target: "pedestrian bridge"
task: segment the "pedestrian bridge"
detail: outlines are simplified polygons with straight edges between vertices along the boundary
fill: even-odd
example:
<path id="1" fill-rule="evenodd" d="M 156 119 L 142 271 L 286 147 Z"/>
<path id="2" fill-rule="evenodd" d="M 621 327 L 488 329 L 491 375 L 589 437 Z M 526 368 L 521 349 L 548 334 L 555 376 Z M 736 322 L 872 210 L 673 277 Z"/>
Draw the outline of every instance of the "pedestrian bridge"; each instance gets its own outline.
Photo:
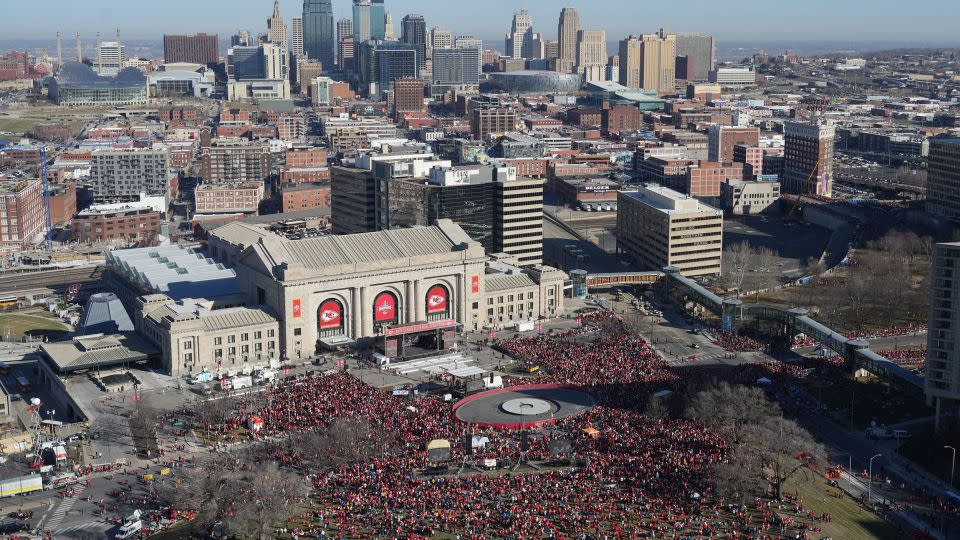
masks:
<path id="1" fill-rule="evenodd" d="M 761 320 L 781 323 L 791 336 L 804 334 L 843 357 L 847 365 L 863 369 L 887 381 L 898 385 L 912 392 L 922 393 L 924 388 L 923 378 L 871 350 L 867 341 L 848 338 L 809 317 L 806 309 L 800 308 L 786 309 L 760 304 L 747 304 L 735 299 L 724 299 L 711 292 L 692 279 L 682 276 L 678 269 L 669 267 L 664 269 L 664 284 L 670 292 L 680 295 L 710 311 L 720 317 L 722 330 L 729 331 L 737 322 Z"/>

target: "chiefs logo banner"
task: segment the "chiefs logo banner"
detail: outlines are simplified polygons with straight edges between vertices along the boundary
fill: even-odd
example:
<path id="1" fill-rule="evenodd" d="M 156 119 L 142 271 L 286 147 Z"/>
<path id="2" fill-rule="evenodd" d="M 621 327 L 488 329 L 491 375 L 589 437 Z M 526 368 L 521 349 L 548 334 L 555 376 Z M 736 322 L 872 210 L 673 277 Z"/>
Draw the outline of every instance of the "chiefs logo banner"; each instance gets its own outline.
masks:
<path id="1" fill-rule="evenodd" d="M 293 311 L 293 318 L 302 318 L 302 308 L 301 299 L 298 298 L 293 300 L 292 313 Z"/>
<path id="2" fill-rule="evenodd" d="M 427 292 L 427 313 L 430 314 L 443 313 L 447 311 L 448 301 L 448 296 L 446 288 L 442 286 L 434 286 Z"/>
<path id="3" fill-rule="evenodd" d="M 342 324 L 342 309 L 338 301 L 329 300 L 322 303 L 319 312 L 319 327 L 321 330 L 341 328 Z"/>
<path id="4" fill-rule="evenodd" d="M 378 295 L 374 302 L 374 322 L 388 322 L 396 320 L 396 302 L 396 298 L 390 293 L 385 292 Z"/>

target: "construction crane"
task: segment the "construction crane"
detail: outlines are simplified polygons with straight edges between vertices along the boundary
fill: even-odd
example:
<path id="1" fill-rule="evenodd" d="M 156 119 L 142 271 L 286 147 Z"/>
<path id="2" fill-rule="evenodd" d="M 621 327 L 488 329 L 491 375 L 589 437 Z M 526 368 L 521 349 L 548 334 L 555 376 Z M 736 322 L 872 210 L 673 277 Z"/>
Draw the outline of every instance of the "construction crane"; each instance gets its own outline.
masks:
<path id="1" fill-rule="evenodd" d="M 817 160 L 814 166 L 803 185 L 802 185 L 791 209 L 787 216 L 787 220 L 793 220 L 799 207 L 804 195 L 809 188 L 813 186 L 815 192 L 815 183 L 817 179 L 819 167 L 822 161 L 822 157 Z"/>

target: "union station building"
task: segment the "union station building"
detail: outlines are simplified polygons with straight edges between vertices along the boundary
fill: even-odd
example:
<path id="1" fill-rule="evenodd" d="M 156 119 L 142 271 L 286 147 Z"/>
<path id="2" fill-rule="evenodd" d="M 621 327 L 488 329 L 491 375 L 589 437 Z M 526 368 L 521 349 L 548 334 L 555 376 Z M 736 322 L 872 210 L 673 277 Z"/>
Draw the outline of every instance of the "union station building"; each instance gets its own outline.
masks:
<path id="1" fill-rule="evenodd" d="M 392 359 L 410 358 L 451 348 L 457 334 L 497 329 L 562 314 L 566 273 L 544 265 L 520 269 L 508 255 L 489 255 L 454 222 L 441 219 L 433 226 L 348 235 L 332 235 L 293 239 L 257 226 L 236 221 L 212 231 L 206 248 L 167 247 L 114 251 L 108 259 L 107 281 L 132 312 L 138 331 L 162 351 L 164 366 L 174 375 L 233 369 L 248 363 L 259 364 L 272 359 L 302 360 L 326 350 L 357 346 Z"/>

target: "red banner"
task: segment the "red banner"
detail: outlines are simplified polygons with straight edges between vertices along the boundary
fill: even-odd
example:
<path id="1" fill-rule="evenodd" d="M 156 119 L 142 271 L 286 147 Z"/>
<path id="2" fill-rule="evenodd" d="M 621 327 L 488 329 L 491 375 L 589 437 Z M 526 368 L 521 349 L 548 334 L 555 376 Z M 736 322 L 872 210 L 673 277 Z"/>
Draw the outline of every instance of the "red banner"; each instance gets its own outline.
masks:
<path id="1" fill-rule="evenodd" d="M 471 283 L 472 293 L 476 294 L 479 293 L 479 275 L 474 275 L 473 274 Z"/>
<path id="2" fill-rule="evenodd" d="M 321 304 L 318 315 L 318 326 L 320 330 L 324 330 L 341 328 L 343 319 L 341 304 L 335 300 L 327 300 Z"/>
<path id="3" fill-rule="evenodd" d="M 457 322 L 451 319 L 444 319 L 446 320 L 435 321 L 424 323 L 411 324 L 385 329 L 384 336 L 395 336 L 426 332 L 427 331 L 456 326 Z"/>
<path id="4" fill-rule="evenodd" d="M 397 303 L 396 298 L 392 293 L 384 292 L 377 296 L 374 302 L 374 322 L 389 322 L 397 319 Z"/>
<path id="5" fill-rule="evenodd" d="M 300 297 L 293 300 L 293 318 L 302 318 L 302 306 Z"/>
<path id="6" fill-rule="evenodd" d="M 426 305 L 427 313 L 430 314 L 443 313 L 447 311 L 448 305 L 448 293 L 445 287 L 438 285 L 429 289 L 427 294 Z"/>

